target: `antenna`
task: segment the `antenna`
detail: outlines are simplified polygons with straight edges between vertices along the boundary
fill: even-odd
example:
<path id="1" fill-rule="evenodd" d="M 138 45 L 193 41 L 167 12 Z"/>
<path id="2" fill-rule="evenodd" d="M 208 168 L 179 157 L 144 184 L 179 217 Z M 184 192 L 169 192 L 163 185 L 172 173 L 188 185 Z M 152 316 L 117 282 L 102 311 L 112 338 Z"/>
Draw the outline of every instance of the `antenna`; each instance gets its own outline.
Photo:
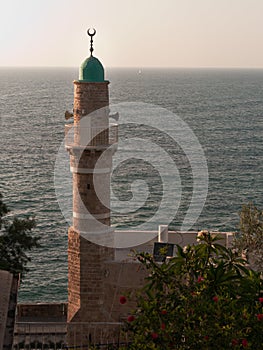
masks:
<path id="1" fill-rule="evenodd" d="M 87 33 L 90 37 L 90 52 L 92 57 L 93 50 L 94 52 L 93 43 L 93 37 L 96 33 L 96 31 L 93 27 L 92 29 L 90 27 L 87 31 Z M 92 32 L 90 31 L 92 30 Z"/>

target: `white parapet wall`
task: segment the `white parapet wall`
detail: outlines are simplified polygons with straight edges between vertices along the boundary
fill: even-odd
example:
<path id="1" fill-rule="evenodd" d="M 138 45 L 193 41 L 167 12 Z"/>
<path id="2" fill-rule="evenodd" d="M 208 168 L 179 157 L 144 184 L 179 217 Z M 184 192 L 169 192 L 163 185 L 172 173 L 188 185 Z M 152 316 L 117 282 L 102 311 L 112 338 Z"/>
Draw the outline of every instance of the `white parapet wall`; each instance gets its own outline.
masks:
<path id="1" fill-rule="evenodd" d="M 168 235 L 168 225 L 159 225 L 158 230 L 158 242 L 168 243 L 169 240 Z"/>
<path id="2" fill-rule="evenodd" d="M 144 251 L 152 254 L 153 250 L 154 242 L 163 242 L 168 243 L 177 244 L 183 247 L 189 244 L 197 244 L 197 231 L 168 231 L 168 227 L 165 225 L 160 225 L 158 231 L 146 231 L 124 230 L 115 230 L 115 242 L 117 243 L 116 248 L 117 246 L 115 257 L 116 261 L 128 260 L 131 259 L 132 251 L 134 250 L 139 252 Z M 231 246 L 233 239 L 235 235 L 235 232 L 222 232 L 214 231 L 213 234 L 217 234 L 221 239 L 220 244 L 221 244 L 227 247 Z"/>

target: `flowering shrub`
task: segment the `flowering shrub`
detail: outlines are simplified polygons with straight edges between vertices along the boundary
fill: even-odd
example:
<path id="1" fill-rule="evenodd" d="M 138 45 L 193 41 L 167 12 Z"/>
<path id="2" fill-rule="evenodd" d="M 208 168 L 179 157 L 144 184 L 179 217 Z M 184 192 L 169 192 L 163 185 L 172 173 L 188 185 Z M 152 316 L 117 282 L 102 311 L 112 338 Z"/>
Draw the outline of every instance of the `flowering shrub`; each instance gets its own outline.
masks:
<path id="1" fill-rule="evenodd" d="M 161 264 L 154 261 L 151 255 L 143 253 L 137 254 L 137 258 L 149 271 L 146 285 L 138 295 L 137 308 L 132 314 L 133 318 L 128 319 L 125 331 L 129 334 L 131 342 L 129 349 L 134 350 L 154 349 L 158 350 L 175 349 L 207 350 L 212 349 L 220 350 L 233 349 L 263 349 L 263 295 L 261 274 L 247 268 L 245 260 L 236 255 L 232 250 L 226 248 L 218 243 L 218 237 L 212 235 L 206 231 L 201 231 L 198 236 L 199 244 L 187 246 L 183 249 L 177 245 L 177 255 L 166 262 Z"/>

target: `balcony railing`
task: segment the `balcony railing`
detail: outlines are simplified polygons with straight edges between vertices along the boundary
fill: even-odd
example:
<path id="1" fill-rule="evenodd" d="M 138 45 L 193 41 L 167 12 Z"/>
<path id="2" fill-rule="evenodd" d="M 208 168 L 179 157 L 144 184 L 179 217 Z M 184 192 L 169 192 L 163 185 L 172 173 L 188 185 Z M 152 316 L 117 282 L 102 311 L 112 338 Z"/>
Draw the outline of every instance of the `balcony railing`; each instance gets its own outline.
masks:
<path id="1" fill-rule="evenodd" d="M 65 124 L 65 147 L 90 147 L 94 148 L 99 147 L 107 147 L 114 144 L 118 142 L 118 124 L 110 124 L 108 128 L 102 127 L 88 127 L 71 124 Z"/>

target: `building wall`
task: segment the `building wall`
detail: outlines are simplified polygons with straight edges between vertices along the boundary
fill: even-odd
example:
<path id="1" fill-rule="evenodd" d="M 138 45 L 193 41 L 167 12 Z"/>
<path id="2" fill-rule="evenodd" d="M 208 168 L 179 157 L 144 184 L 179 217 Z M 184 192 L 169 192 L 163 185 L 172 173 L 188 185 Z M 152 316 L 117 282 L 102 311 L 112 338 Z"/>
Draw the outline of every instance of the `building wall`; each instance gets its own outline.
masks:
<path id="1" fill-rule="evenodd" d="M 0 270 L 0 278 L 1 282 L 0 295 L 0 349 L 11 349 L 12 345 L 14 328 L 15 316 L 15 312 L 17 296 L 17 291 L 18 279 L 13 276 L 9 271 Z"/>
<path id="2" fill-rule="evenodd" d="M 147 270 L 138 262 L 131 259 L 131 262 L 116 262 L 118 261 L 105 262 L 104 267 L 104 288 L 106 292 L 103 304 L 104 313 L 111 322 L 115 321 L 120 322 L 126 320 L 128 315 L 136 308 L 136 291 L 144 285 L 147 274 Z M 120 296 L 124 295 L 128 301 L 123 306 L 120 302 Z"/>
<path id="3" fill-rule="evenodd" d="M 107 107 L 109 104 L 108 81 L 102 82 L 98 82 L 94 83 L 74 81 L 74 122 L 77 123 L 82 119 L 82 117 L 90 114 L 95 111 L 100 109 L 106 107 L 104 112 L 98 120 L 101 125 L 101 120 L 105 120 L 107 116 L 108 111 Z M 96 120 L 96 114 L 94 114 L 95 120 L 92 120 L 96 123 L 92 125 L 95 126 L 98 124 Z"/>
<path id="4" fill-rule="evenodd" d="M 94 257 L 97 260 L 91 266 L 87 266 L 84 261 L 82 272 L 82 277 L 80 299 L 80 307 L 76 314 L 70 319 L 71 315 L 68 315 L 69 322 L 67 328 L 67 346 L 75 346 L 84 347 L 90 344 L 115 343 L 122 338 L 121 327 L 120 325 L 136 307 L 135 294 L 138 289 L 143 286 L 147 271 L 138 263 L 134 261 L 128 262 L 105 261 L 104 263 L 100 263 L 101 257 L 97 249 L 93 249 Z M 120 302 L 120 296 L 126 295 L 127 301 L 123 306 Z"/>
<path id="5" fill-rule="evenodd" d="M 5 332 L 3 340 L 3 345 L 2 349 L 5 350 L 11 350 L 12 348 L 14 337 L 14 332 L 16 313 L 17 300 L 18 290 L 20 280 L 20 276 L 18 275 L 10 275 L 12 276 L 11 281 L 11 287 L 9 296 L 8 309 L 5 327 Z M 4 272 L 8 273 L 7 271 Z M 10 281 L 9 277 L 8 280 Z"/>
<path id="6" fill-rule="evenodd" d="M 114 260 L 114 249 L 95 244 L 82 237 L 74 228 L 69 228 L 69 235 L 68 245 L 69 253 L 69 271 L 68 289 L 69 293 L 68 318 L 68 322 L 94 322 L 105 321 L 103 311 L 103 301 L 107 292 L 104 288 L 103 282 L 104 280 L 104 265 L 105 261 Z"/>

